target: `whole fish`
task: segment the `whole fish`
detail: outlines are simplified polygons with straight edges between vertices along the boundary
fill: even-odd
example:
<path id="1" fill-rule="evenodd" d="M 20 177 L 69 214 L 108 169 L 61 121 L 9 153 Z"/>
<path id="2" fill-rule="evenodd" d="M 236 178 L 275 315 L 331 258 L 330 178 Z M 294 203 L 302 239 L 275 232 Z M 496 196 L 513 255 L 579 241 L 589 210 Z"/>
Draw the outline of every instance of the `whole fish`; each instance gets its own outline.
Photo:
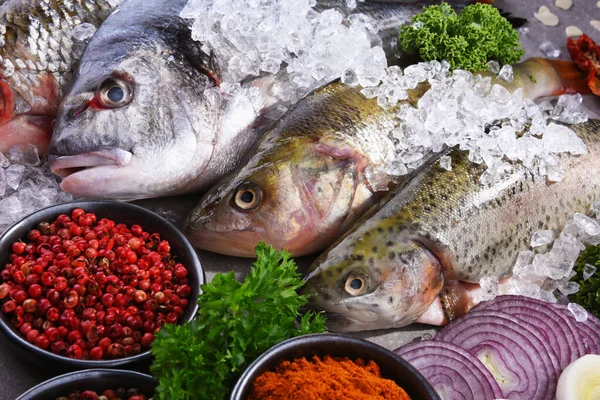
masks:
<path id="1" fill-rule="evenodd" d="M 301 100 L 250 150 L 251 157 L 207 193 L 188 217 L 184 230 L 194 247 L 228 255 L 254 257 L 254 248 L 261 241 L 287 250 L 297 257 L 326 248 L 384 195 L 386 189 L 393 189 L 402 178 L 381 173 L 375 175 L 386 161 L 391 143 L 388 135 L 399 122 L 396 116 L 399 107 L 405 104 L 414 106 L 429 86 L 424 83 L 410 92 L 408 99 L 389 109 L 378 107 L 376 99 L 367 99 L 360 93 L 360 89 L 333 82 Z M 513 91 L 520 87 L 529 99 L 558 93 L 574 83 L 586 84 L 583 79 L 574 79 L 572 74 L 579 74 L 571 63 L 531 59 L 514 66 L 515 81 L 511 83 L 498 79 L 493 80 Z M 531 82 L 530 75 L 536 76 L 537 83 Z"/>
<path id="2" fill-rule="evenodd" d="M 85 44 L 74 40 L 72 36 L 73 29 L 84 23 L 97 27 L 121 0 L 52 0 L 10 0 L 0 5 L 0 152 L 7 152 L 14 144 L 27 143 L 35 144 L 40 153 L 47 153 L 52 131 L 52 122 L 56 116 L 59 100 L 70 82 L 77 62 Z"/>
<path id="3" fill-rule="evenodd" d="M 468 311 L 470 300 L 467 282 L 478 282 L 481 277 L 509 275 L 520 250 L 527 249 L 533 231 L 544 229 L 559 231 L 575 212 L 586 213 L 590 205 L 600 192 L 600 120 L 570 126 L 587 146 L 587 155 L 561 155 L 559 165 L 565 172 L 564 181 L 548 184 L 545 178 L 530 172 L 516 163 L 503 179 L 491 184 L 479 183 L 486 166 L 469 162 L 467 153 L 456 149 L 451 151 L 452 171 L 444 170 L 436 160 L 430 161 L 397 188 L 395 195 L 385 205 L 377 206 L 327 251 L 316 260 L 306 273 L 303 294 L 310 294 L 309 307 L 327 312 L 329 329 L 337 331 L 356 331 L 406 326 L 414 321 L 441 324 Z"/>
<path id="4" fill-rule="evenodd" d="M 99 28 L 83 54 L 74 84 L 61 106 L 50 148 L 52 171 L 64 178 L 61 188 L 76 196 L 129 200 L 198 191 L 208 187 L 234 168 L 251 145 L 260 137 L 267 113 L 281 102 L 271 91 L 272 83 L 282 75 L 248 77 L 243 86 L 256 88 L 250 98 L 245 90 L 234 96 L 224 96 L 219 89 L 220 71 L 225 71 L 225 49 L 208 50 L 191 38 L 190 22 L 180 18 L 180 13 L 188 0 L 127 0 Z M 418 5 L 387 7 L 362 3 L 353 12 L 367 14 L 384 35 L 396 36 L 399 26 L 423 9 Z M 393 48 L 388 36 L 382 40 L 386 48 Z"/>

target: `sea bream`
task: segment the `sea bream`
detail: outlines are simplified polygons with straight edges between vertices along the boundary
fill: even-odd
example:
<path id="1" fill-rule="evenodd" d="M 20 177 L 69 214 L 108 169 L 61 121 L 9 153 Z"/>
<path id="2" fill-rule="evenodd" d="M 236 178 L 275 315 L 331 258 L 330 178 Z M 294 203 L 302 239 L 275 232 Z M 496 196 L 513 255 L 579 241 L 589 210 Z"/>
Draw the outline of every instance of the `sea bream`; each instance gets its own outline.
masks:
<path id="1" fill-rule="evenodd" d="M 188 0 L 127 0 L 99 28 L 83 54 L 74 84 L 61 105 L 50 149 L 52 171 L 63 178 L 61 188 L 75 196 L 108 198 L 126 200 L 177 194 L 205 189 L 234 168 L 251 145 L 260 137 L 267 113 L 281 101 L 271 91 L 271 84 L 281 75 L 251 76 L 243 81 L 243 88 L 252 87 L 259 89 L 249 92 L 243 90 L 234 95 L 224 94 L 220 89 L 221 71 L 225 71 L 226 49 L 209 49 L 191 38 L 190 22 L 182 19 L 179 14 Z M 353 12 L 368 14 L 381 31 L 384 47 L 391 51 L 391 36 L 395 36 L 399 26 L 423 9 L 416 5 L 383 6 L 361 3 Z M 254 93 L 250 99 L 246 93 Z"/>
<path id="2" fill-rule="evenodd" d="M 528 248 L 532 233 L 537 230 L 560 230 L 575 212 L 586 213 L 600 192 L 600 120 L 591 120 L 586 123 L 569 126 L 576 134 L 568 140 L 575 141 L 581 139 L 587 147 L 587 154 L 560 156 L 559 165 L 565 173 L 563 181 L 553 183 L 515 163 L 502 180 L 482 185 L 480 178 L 487 166 L 469 161 L 467 152 L 454 149 L 448 153 L 452 160 L 452 171 L 442 168 L 437 159 L 431 160 L 399 186 L 387 202 L 375 207 L 348 232 L 314 262 L 306 273 L 303 294 L 310 294 L 309 307 L 327 312 L 329 329 L 336 331 L 357 331 L 404 326 L 416 322 L 442 324 L 467 312 L 473 301 L 468 290 L 469 282 L 475 283 L 485 276 L 509 276 L 519 252 Z"/>
<path id="3" fill-rule="evenodd" d="M 121 0 L 73 0 L 69 1 L 9 0 L 0 4 L 0 152 L 7 152 L 14 144 L 29 143 L 35 145 L 40 153 L 47 153 L 52 131 L 52 121 L 55 119 L 60 98 L 71 81 L 73 71 L 84 47 L 85 42 L 79 42 L 72 37 L 73 29 L 87 23 L 88 29 L 99 26 Z"/>
<path id="4" fill-rule="evenodd" d="M 405 104 L 416 107 L 419 99 L 430 85 L 424 83 L 408 93 L 408 98 L 387 109 L 378 106 L 376 99 L 368 99 L 361 94 L 360 87 L 350 87 L 340 83 L 333 83 L 318 90 L 301 100 L 270 129 L 249 152 L 251 156 L 233 172 L 224 178 L 205 195 L 188 217 L 184 231 L 195 247 L 228 255 L 254 257 L 254 248 L 261 241 L 287 250 L 297 257 L 324 249 L 351 226 L 361 215 L 404 178 L 383 172 L 393 144 L 389 134 L 399 123 L 397 116 L 398 108 Z M 532 98 L 560 93 L 568 87 L 568 82 L 585 82 L 571 78 L 580 74 L 571 63 L 564 61 L 548 61 L 541 59 L 531 59 L 514 66 L 515 81 L 511 83 L 494 77 L 494 82 L 505 86 L 512 91 L 521 88 L 527 97 Z M 536 84 L 529 78 L 536 75 Z"/>

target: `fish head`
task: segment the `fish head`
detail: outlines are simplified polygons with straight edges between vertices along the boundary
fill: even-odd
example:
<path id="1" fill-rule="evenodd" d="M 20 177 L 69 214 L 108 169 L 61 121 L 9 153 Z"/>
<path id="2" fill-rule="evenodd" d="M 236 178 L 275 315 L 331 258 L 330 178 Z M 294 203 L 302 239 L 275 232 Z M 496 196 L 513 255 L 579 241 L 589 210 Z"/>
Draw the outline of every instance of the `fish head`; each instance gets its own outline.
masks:
<path id="1" fill-rule="evenodd" d="M 263 242 L 285 250 L 297 256 L 310 253 L 325 246 L 325 241 L 330 241 L 330 235 L 327 229 L 337 224 L 324 224 L 332 218 L 330 210 L 337 210 L 341 216 L 346 212 L 352 203 L 355 179 L 347 177 L 346 161 L 337 162 L 330 157 L 315 150 L 315 144 L 306 138 L 292 138 L 281 145 L 267 150 L 259 148 L 245 165 L 225 178 L 205 195 L 188 217 L 184 231 L 195 247 L 215 252 L 238 256 L 254 257 L 256 244 Z M 268 138 L 260 143 L 266 147 L 270 147 Z"/>
<path id="2" fill-rule="evenodd" d="M 355 235 L 351 234 L 316 260 L 305 274 L 305 284 L 301 290 L 301 294 L 308 295 L 308 308 L 325 312 L 328 330 L 340 332 L 349 332 L 405 326 L 415 321 L 421 314 L 425 312 L 441 290 L 443 283 L 442 268 L 437 258 L 424 247 L 408 235 L 396 236 L 390 240 L 376 244 L 366 236 L 355 242 L 355 246 L 345 246 L 344 242 Z M 372 238 L 379 232 L 372 232 Z M 344 252 L 337 250 L 346 248 Z"/>
<path id="3" fill-rule="evenodd" d="M 127 200 L 182 192 L 204 170 L 212 155 L 217 136 L 220 93 L 212 76 L 192 66 L 192 62 L 182 52 L 176 51 L 160 35 L 141 32 L 124 32 L 115 28 L 114 32 L 99 31 L 82 57 L 74 84 L 61 103 L 50 147 L 50 165 L 53 172 L 63 178 L 61 188 L 76 196 Z"/>

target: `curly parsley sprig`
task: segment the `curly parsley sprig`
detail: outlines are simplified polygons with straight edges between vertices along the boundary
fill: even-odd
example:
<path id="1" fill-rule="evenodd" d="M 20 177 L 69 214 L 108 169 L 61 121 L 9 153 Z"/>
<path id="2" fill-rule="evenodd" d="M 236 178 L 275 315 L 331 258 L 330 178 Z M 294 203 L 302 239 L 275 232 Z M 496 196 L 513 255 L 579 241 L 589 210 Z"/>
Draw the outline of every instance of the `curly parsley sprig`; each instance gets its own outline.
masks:
<path id="1" fill-rule="evenodd" d="M 571 280 L 579 283 L 580 287 L 579 291 L 569 296 L 570 301 L 577 303 L 596 316 L 600 318 L 600 245 L 598 246 L 589 246 L 580 255 L 573 269 L 577 274 Z M 583 273 L 586 263 L 596 267 L 596 272 L 591 276 L 584 280 Z"/>
<path id="2" fill-rule="evenodd" d="M 475 4 L 465 7 L 461 13 L 457 15 L 453 8 L 446 3 L 425 7 L 421 13 L 412 18 L 412 23 L 401 27 L 398 44 L 400 49 L 408 54 L 417 54 L 423 61 L 444 60 L 449 62 L 451 69 L 464 69 L 474 72 L 486 70 L 488 60 L 496 60 L 503 64 L 511 64 L 517 62 L 524 55 L 524 51 L 520 44 L 518 33 L 507 19 L 503 17 L 497 9 L 487 4 Z"/>
<path id="3" fill-rule="evenodd" d="M 289 253 L 278 251 L 261 243 L 256 248 L 257 259 L 251 271 L 243 283 L 235 280 L 233 272 L 216 275 L 211 283 L 202 285 L 202 293 L 198 298 L 199 309 L 197 317 L 191 322 L 183 325 L 165 325 L 158 334 L 152 346 L 152 352 L 155 358 L 150 370 L 159 382 L 154 398 L 158 400 L 221 399 L 225 397 L 243 370 L 262 353 L 277 343 L 292 337 L 305 334 L 323 332 L 325 319 L 321 314 L 305 313 L 298 323 L 299 309 L 308 302 L 305 296 L 298 295 L 296 291 L 302 286 L 303 282 Z"/>

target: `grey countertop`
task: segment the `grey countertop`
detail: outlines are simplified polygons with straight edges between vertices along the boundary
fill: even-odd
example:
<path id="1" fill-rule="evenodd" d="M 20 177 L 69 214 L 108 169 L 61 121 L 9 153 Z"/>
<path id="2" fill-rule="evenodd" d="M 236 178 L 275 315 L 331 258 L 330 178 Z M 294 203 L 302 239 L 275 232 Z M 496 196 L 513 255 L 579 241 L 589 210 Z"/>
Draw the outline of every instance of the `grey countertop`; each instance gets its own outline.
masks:
<path id="1" fill-rule="evenodd" d="M 570 59 L 566 47 L 566 26 L 574 24 L 600 44 L 600 31 L 594 29 L 590 24 L 591 19 L 600 20 L 600 9 L 597 5 L 597 0 L 573 0 L 573 7 L 566 12 L 554 6 L 554 0 L 498 0 L 494 3 L 501 9 L 519 17 L 528 18 L 527 31 L 521 37 L 528 56 L 543 56 L 538 46 L 545 41 L 551 41 L 561 48 L 561 59 Z M 54 365 L 46 364 L 42 361 L 34 362 L 27 359 L 14 349 L 15 345 L 4 334 L 0 334 L 0 400 L 12 400 L 31 387 L 62 372 Z M 395 330 L 367 332 L 357 335 L 393 349 L 425 333 L 435 333 L 433 329 L 418 324 L 406 328 Z M 249 270 L 251 264 L 250 260 L 221 256 L 205 252 L 198 252 L 207 273 L 207 278 L 211 279 L 215 273 L 233 269 L 241 276 Z M 173 210 L 182 217 L 199 199 L 196 195 L 163 199 L 140 201 L 139 204 L 154 210 L 160 208 Z M 532 16 L 540 5 L 547 5 L 559 18 L 559 26 L 549 27 L 543 25 Z M 585 99 L 585 104 L 594 116 L 600 116 L 600 99 L 589 97 Z M 310 261 L 310 257 L 298 260 L 299 265 L 306 266 Z M 134 368 L 141 371 L 147 370 L 148 365 L 141 365 Z"/>

